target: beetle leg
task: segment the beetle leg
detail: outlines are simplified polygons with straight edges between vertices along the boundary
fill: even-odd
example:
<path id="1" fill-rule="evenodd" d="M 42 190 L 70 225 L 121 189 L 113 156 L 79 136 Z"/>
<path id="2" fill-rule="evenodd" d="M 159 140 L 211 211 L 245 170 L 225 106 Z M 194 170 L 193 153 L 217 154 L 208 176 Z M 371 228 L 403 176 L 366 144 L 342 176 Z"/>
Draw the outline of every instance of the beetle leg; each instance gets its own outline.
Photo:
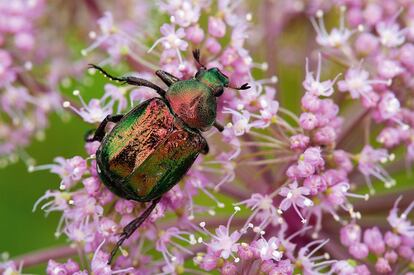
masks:
<path id="1" fill-rule="evenodd" d="M 148 217 L 161 199 L 161 197 L 159 197 L 151 202 L 151 205 L 137 218 L 133 220 L 127 225 L 124 228 L 122 233 L 121 234 L 120 238 L 112 250 L 111 253 L 110 257 L 108 261 L 108 265 L 110 265 L 114 256 L 119 248 L 123 243 L 126 240 L 135 232 Z"/>
<path id="2" fill-rule="evenodd" d="M 114 81 L 120 82 L 123 84 L 128 84 L 138 86 L 143 86 L 151 88 L 155 90 L 160 96 L 164 98 L 166 93 L 166 91 L 160 87 L 153 83 L 145 79 L 131 76 L 123 77 L 117 77 L 113 76 L 108 73 L 102 68 L 96 65 L 90 63 L 90 67 L 95 69 L 102 73 L 104 76 Z"/>
<path id="3" fill-rule="evenodd" d="M 204 147 L 200 153 L 203 154 L 208 154 L 209 152 L 209 146 L 207 142 L 205 142 L 205 146 Z"/>
<path id="4" fill-rule="evenodd" d="M 96 130 L 97 129 L 91 129 L 87 131 L 84 135 L 84 139 L 86 142 L 90 142 L 94 141 L 91 139 L 93 138 L 89 136 L 93 135 L 94 135 L 94 134 Z"/>
<path id="5" fill-rule="evenodd" d="M 224 126 L 219 123 L 220 122 L 215 121 L 213 125 L 219 132 L 222 132 L 224 130 Z"/>
<path id="6" fill-rule="evenodd" d="M 179 78 L 165 71 L 161 70 L 158 70 L 154 73 L 168 86 L 169 86 L 176 82 L 180 80 Z"/>
<path id="7" fill-rule="evenodd" d="M 96 130 L 93 137 L 91 138 L 86 138 L 86 141 L 89 142 L 98 141 L 102 141 L 102 140 L 105 135 L 105 130 L 106 126 L 109 122 L 113 122 L 116 123 L 120 121 L 124 115 L 122 114 L 118 114 L 116 115 L 108 115 L 100 124 Z"/>

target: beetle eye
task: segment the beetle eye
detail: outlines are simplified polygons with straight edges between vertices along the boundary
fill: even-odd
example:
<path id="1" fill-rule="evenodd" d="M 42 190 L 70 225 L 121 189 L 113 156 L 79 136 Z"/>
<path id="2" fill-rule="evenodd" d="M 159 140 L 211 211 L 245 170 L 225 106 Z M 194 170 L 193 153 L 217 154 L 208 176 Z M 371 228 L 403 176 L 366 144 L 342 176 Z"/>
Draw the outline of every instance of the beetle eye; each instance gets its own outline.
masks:
<path id="1" fill-rule="evenodd" d="M 217 97 L 221 96 L 222 95 L 224 91 L 223 87 L 220 88 L 214 92 L 214 96 Z"/>

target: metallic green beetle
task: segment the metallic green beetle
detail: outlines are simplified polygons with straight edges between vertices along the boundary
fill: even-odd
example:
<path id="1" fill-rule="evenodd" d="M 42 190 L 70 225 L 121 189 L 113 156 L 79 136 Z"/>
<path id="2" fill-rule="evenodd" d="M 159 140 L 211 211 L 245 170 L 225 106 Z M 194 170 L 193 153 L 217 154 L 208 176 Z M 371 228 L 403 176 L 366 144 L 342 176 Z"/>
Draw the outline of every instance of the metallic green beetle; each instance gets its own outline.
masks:
<path id="1" fill-rule="evenodd" d="M 119 240 L 112 251 L 108 265 L 121 244 L 132 235 L 150 214 L 160 200 L 162 195 L 172 188 L 184 176 L 200 153 L 205 154 L 209 151 L 207 142 L 199 131 L 205 131 L 214 126 L 220 131 L 224 129 L 216 120 L 216 97 L 222 95 L 225 87 L 229 87 L 229 79 L 217 68 L 208 69 L 200 63 L 199 50 L 194 50 L 193 55 L 200 67 L 194 78 L 182 80 L 166 72 L 159 70 L 155 73 L 168 87 L 167 91 L 156 85 L 144 79 L 133 77 L 114 77 L 96 65 L 90 66 L 99 71 L 112 80 L 132 85 L 149 87 L 155 90 L 160 96 L 143 102 L 126 114 L 110 115 L 104 119 L 92 137 L 87 141 L 102 141 L 96 154 L 97 168 L 100 178 L 110 191 L 125 199 L 143 202 L 152 202 L 150 206 L 136 219 L 131 222 L 124 228 Z M 109 133 L 105 135 L 105 129 L 108 122 L 117 123 Z M 235 89 L 242 90 L 250 88 L 246 83 L 240 87 Z"/>

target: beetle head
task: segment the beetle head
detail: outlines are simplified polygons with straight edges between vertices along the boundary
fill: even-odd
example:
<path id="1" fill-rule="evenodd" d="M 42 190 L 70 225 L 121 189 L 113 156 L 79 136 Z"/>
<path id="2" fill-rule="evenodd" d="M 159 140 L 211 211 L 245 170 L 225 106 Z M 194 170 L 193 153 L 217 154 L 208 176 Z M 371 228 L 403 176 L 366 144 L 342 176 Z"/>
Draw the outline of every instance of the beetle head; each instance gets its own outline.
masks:
<path id="1" fill-rule="evenodd" d="M 228 87 L 229 83 L 229 81 L 228 77 L 223 74 L 218 68 L 214 67 L 207 70 L 203 69 L 200 69 L 195 76 L 197 80 L 205 84 L 209 87 L 210 87 L 213 92 L 214 96 L 218 97 L 222 95 L 224 90 L 224 87 Z"/>
<path id="2" fill-rule="evenodd" d="M 226 87 L 238 90 L 244 90 L 250 88 L 247 82 L 240 87 L 229 87 L 229 78 L 221 72 L 219 68 L 215 67 L 208 69 L 201 63 L 200 58 L 200 52 L 197 48 L 193 53 L 194 58 L 200 67 L 198 71 L 195 76 L 196 79 L 211 88 L 215 97 L 218 97 L 222 95 L 225 87 Z"/>

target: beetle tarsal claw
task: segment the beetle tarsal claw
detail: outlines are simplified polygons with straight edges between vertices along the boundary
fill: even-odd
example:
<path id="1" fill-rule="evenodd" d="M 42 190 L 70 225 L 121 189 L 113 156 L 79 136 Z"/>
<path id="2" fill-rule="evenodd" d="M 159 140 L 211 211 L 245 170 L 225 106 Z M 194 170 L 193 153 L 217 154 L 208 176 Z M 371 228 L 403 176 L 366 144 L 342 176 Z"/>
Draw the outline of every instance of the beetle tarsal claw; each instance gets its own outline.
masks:
<path id="1" fill-rule="evenodd" d="M 246 90 L 251 88 L 251 86 L 247 83 L 245 83 L 239 87 L 233 87 L 229 86 L 228 88 L 234 89 L 237 90 Z"/>
<path id="2" fill-rule="evenodd" d="M 236 89 L 241 90 L 246 90 L 251 88 L 248 83 L 244 83 L 243 85 Z"/>

